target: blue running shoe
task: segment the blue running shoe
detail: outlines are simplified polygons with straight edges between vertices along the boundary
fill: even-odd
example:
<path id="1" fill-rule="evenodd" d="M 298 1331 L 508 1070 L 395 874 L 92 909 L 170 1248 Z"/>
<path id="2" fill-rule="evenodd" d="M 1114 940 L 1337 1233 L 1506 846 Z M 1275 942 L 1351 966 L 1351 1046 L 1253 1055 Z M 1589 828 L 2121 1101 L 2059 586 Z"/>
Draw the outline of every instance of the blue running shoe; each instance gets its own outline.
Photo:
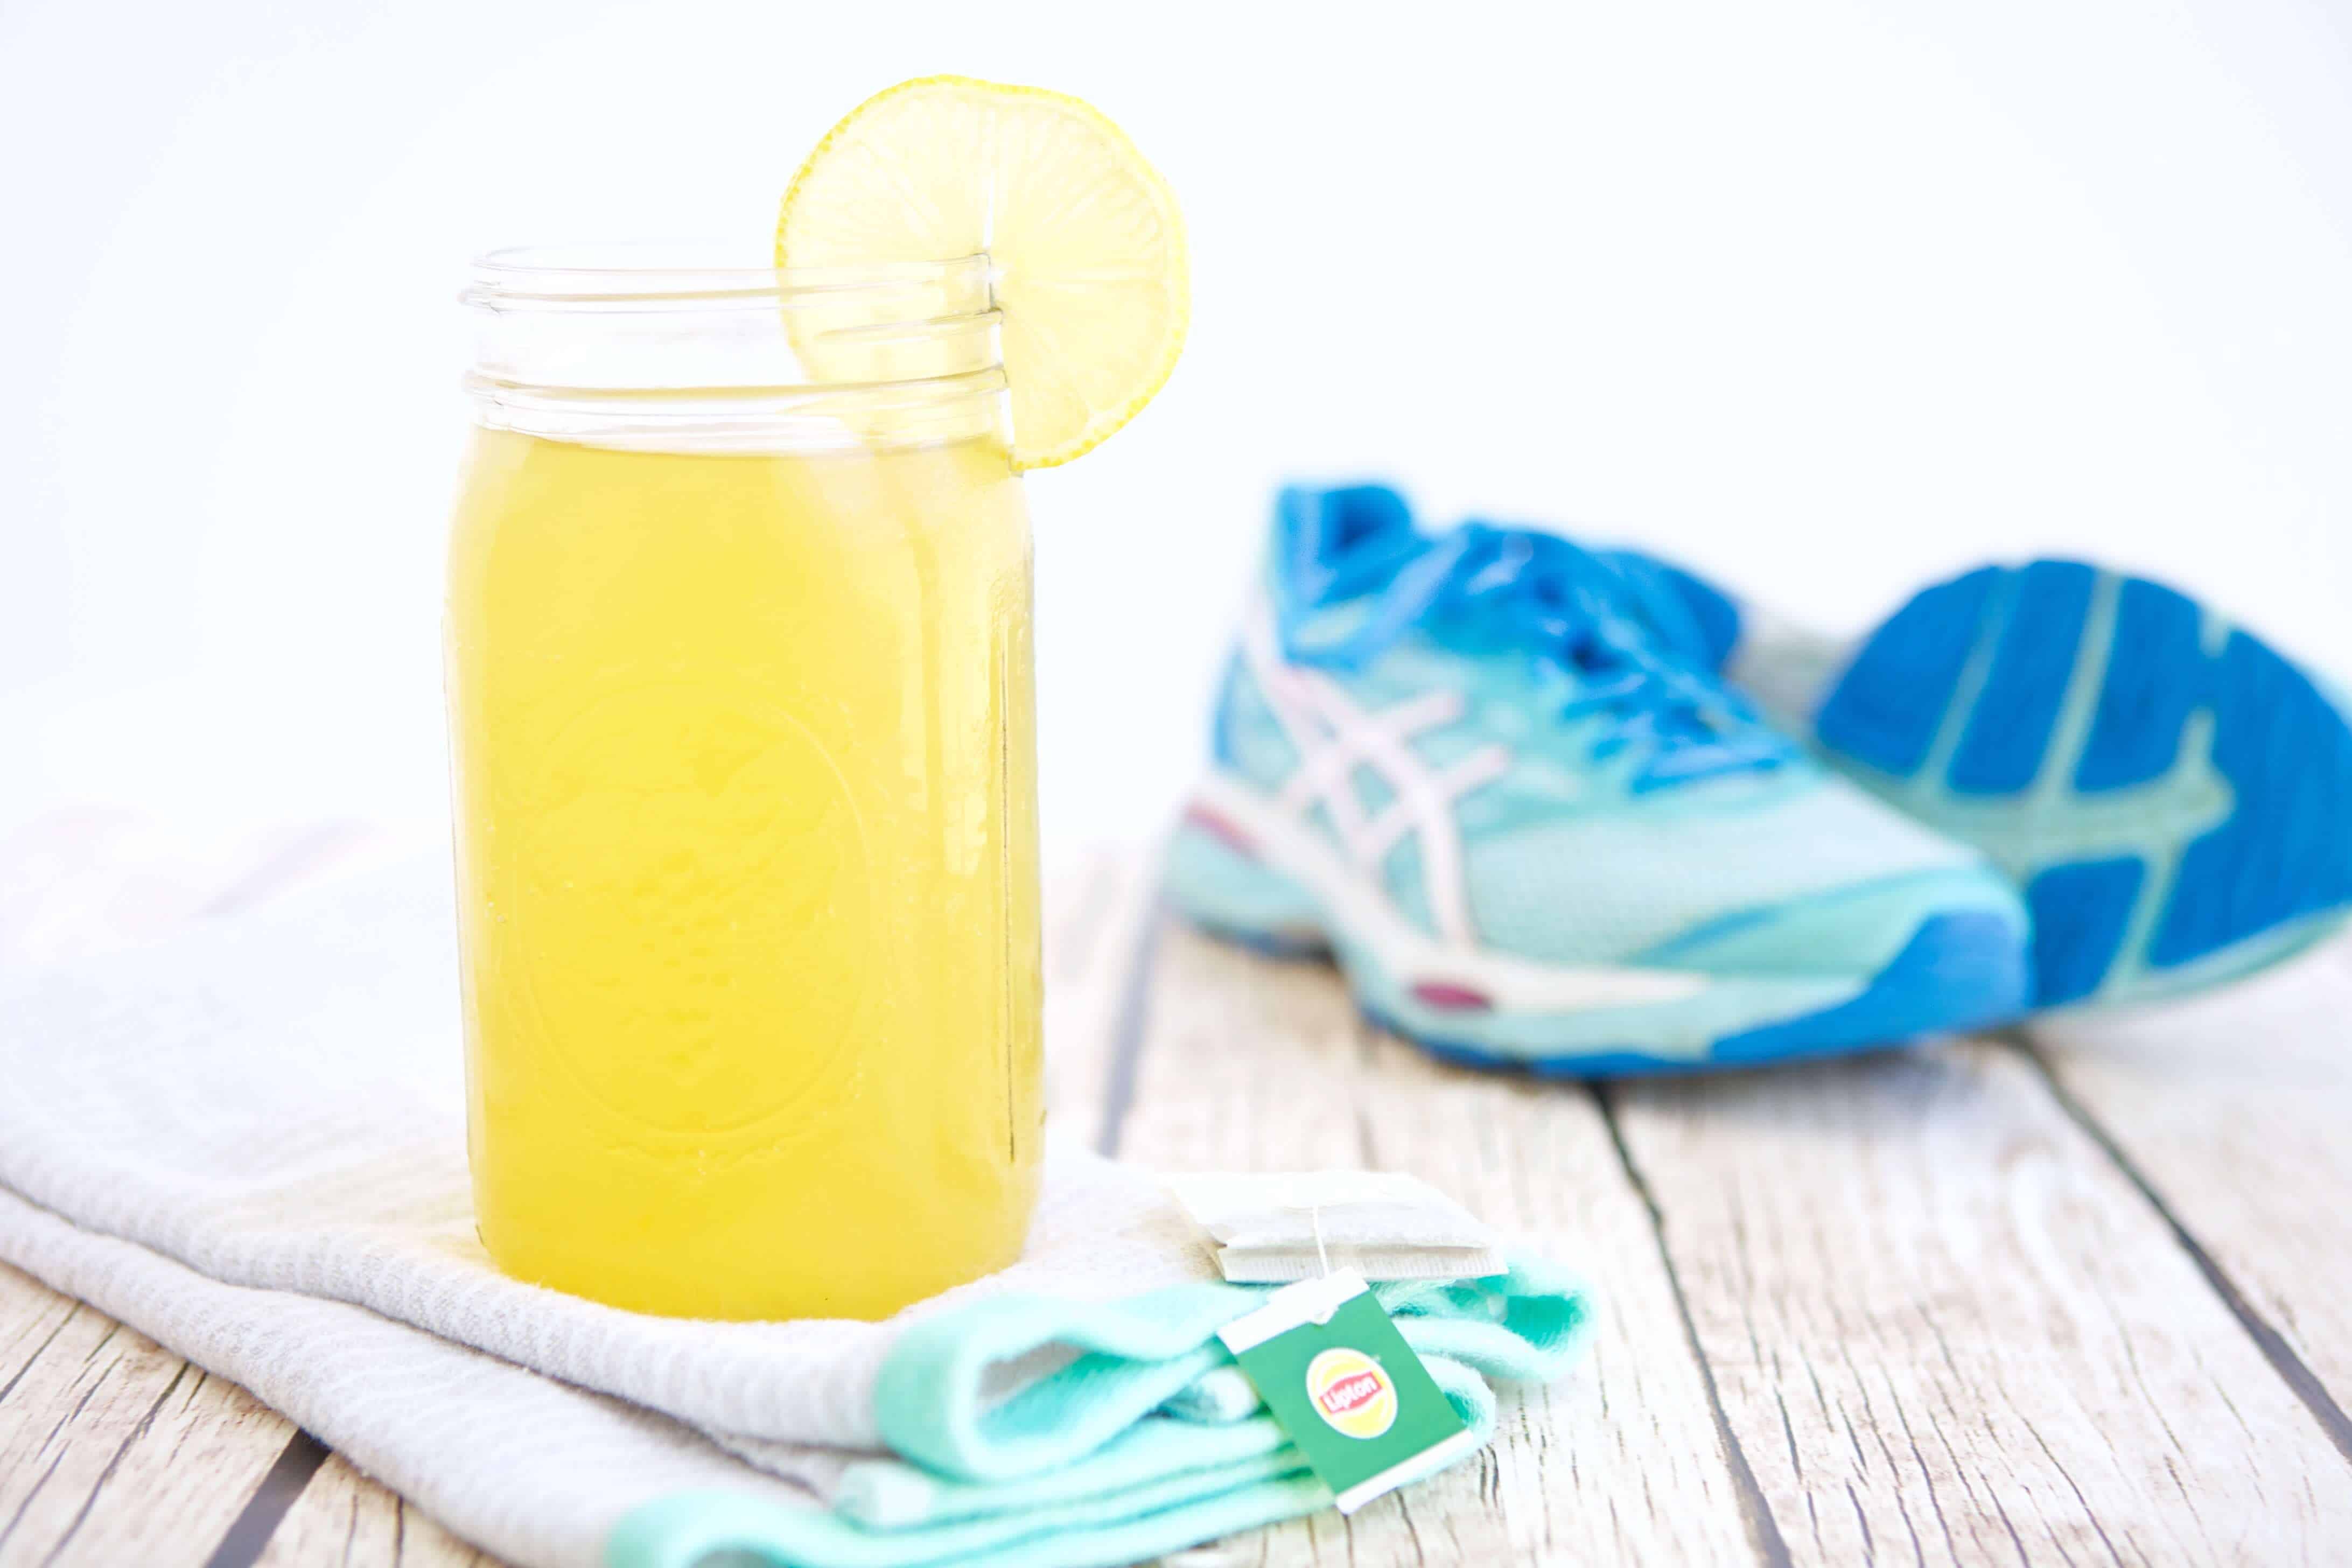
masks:
<path id="1" fill-rule="evenodd" d="M 2310 945 L 2352 914 L 2352 730 L 2341 703 L 2262 641 L 2169 587 L 2063 560 L 1981 568 L 1923 590 L 1853 647 L 1764 616 L 1682 569 L 1627 552 L 1610 562 L 1637 582 L 1654 630 L 1703 667 L 1722 671 L 1847 775 L 1921 822 L 1981 849 L 2022 886 L 2031 910 L 2037 1008 L 2144 1001 L 2189 992 L 2257 972 Z"/>
<path id="2" fill-rule="evenodd" d="M 2014 1017 L 2027 996 L 2026 915 L 2015 891 L 1979 854 L 1925 829 L 1820 769 L 1720 682 L 1662 645 L 1627 595 L 1639 586 L 1615 565 L 1551 534 L 1473 523 L 1441 537 L 1423 536 L 1391 489 L 1284 490 L 1263 581 L 1226 672 L 1214 721 L 1213 765 L 1173 839 L 1166 878 L 1171 901 L 1202 927 L 1267 952 L 1335 955 L 1366 1013 L 1443 1057 L 1575 1077 L 1676 1071 L 1837 1053 Z"/>

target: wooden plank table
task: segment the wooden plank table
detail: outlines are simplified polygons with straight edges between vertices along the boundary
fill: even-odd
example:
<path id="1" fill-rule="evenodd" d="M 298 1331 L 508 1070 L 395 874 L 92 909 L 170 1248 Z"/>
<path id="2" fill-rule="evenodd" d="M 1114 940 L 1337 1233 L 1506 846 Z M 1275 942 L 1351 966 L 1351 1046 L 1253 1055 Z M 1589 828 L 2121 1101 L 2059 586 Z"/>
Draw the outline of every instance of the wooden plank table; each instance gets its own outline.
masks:
<path id="1" fill-rule="evenodd" d="M 1329 1513 L 1176 1555 L 1171 1568 L 1593 1563 L 2352 1563 L 2352 945 L 2335 945 L 2268 979 L 2167 1010 L 1807 1067 L 1591 1089 L 1447 1068 L 1359 1020 L 1328 968 L 1277 963 L 1212 943 L 1157 910 L 1148 856 L 1103 849 L 1054 879 L 1047 940 L 1050 1118 L 1059 1131 L 1160 1169 L 1364 1166 L 1417 1173 L 1590 1275 L 1603 1304 L 1591 1362 L 1560 1386 L 1506 1398 L 1499 1440 L 1473 1462 L 1346 1519 Z M 244 1394 L 119 1325 L 0 1266 L 0 1565 L 486 1565 L 491 1563 Z M 45 841 L 40 867 L 0 846 L 0 956 L 75 944 L 24 915 L 90 866 Z M 251 901 L 320 858 L 278 845 L 270 874 L 247 869 L 201 908 Z"/>

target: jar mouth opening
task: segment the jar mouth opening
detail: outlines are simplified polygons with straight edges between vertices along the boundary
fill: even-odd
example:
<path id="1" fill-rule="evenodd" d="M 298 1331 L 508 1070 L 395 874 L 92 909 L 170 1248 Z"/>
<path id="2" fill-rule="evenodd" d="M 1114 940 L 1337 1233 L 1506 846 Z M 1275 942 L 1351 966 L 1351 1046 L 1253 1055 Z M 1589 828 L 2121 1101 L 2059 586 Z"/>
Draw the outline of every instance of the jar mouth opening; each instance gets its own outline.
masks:
<path id="1" fill-rule="evenodd" d="M 480 424 L 556 438 L 659 450 L 764 451 L 929 443 L 1003 434 L 1006 400 L 992 265 L 985 255 L 876 266 L 782 268 L 754 246 L 660 240 L 502 248 L 477 258 L 463 302 L 472 307 L 476 355 L 467 382 Z"/>
<path id="2" fill-rule="evenodd" d="M 498 247 L 475 258 L 462 303 L 480 310 L 573 309 L 603 303 L 787 303 L 916 290 L 988 299 L 992 259 L 985 253 L 935 260 L 832 267 L 778 268 L 760 246 L 727 241 L 631 240 Z"/>

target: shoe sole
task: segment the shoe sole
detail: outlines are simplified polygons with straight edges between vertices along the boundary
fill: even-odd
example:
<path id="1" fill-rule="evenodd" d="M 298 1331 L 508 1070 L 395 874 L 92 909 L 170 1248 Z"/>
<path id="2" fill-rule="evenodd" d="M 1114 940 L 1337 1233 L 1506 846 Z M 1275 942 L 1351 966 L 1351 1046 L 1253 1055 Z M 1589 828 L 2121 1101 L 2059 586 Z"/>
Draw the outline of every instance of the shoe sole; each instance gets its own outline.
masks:
<path id="1" fill-rule="evenodd" d="M 1241 823 L 1231 791 L 1193 808 L 1171 841 L 1163 884 L 1169 902 L 1206 933 L 1272 958 L 1334 960 L 1366 1017 L 1448 1061 L 1559 1077 L 1607 1078 L 1685 1073 L 1855 1052 L 2014 1017 L 2027 990 L 2024 960 L 2014 917 L 1966 910 L 1925 919 L 1895 959 L 1868 977 L 1775 979 L 1620 968 L 1554 969 L 1438 949 L 1426 939 L 1397 933 L 1395 914 L 1362 902 L 1303 846 L 1283 842 L 1269 822 Z M 1540 1005 L 1513 1005 L 1513 985 Z"/>
<path id="2" fill-rule="evenodd" d="M 1870 636 L 1815 712 L 1815 742 L 1842 771 L 1930 826 L 1982 849 L 2021 885 L 2032 916 L 2036 1007 L 2141 1000 L 2214 984 L 2273 964 L 2334 929 L 2352 905 L 2352 725 L 2300 670 L 2264 644 L 2168 586 L 2048 559 L 2020 567 L 1984 567 L 1921 591 Z"/>

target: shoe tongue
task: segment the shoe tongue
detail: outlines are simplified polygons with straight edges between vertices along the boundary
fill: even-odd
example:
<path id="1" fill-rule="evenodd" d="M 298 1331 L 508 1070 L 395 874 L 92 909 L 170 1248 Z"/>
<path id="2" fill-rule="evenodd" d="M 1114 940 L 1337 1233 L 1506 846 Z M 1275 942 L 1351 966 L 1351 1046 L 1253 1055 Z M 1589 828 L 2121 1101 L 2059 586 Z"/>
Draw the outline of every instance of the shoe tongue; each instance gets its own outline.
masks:
<path id="1" fill-rule="evenodd" d="M 1556 623 L 1579 622 L 1623 603 L 1628 587 L 1611 562 L 1566 538 L 1548 531 L 1471 520 L 1454 533 L 1434 542 L 1432 548 L 1455 556 L 1454 575 L 1465 587 L 1508 585 L 1501 597 L 1480 592 L 1438 600 L 1432 610 L 1454 637 L 1476 642 L 1507 643 L 1527 637 L 1532 617 L 1551 617 Z M 1503 607 L 1517 605 L 1517 614 Z"/>
<path id="2" fill-rule="evenodd" d="M 1677 567 L 1632 550 L 1604 552 L 1604 558 L 1625 581 L 1634 604 L 1649 626 L 1671 648 L 1706 672 L 1720 674 L 1738 636 L 1739 611 L 1733 601 Z"/>
<path id="3" fill-rule="evenodd" d="M 1291 487 L 1283 490 L 1276 501 L 1276 530 L 1282 578 L 1301 607 L 1313 607 L 1348 600 L 1386 586 L 1402 563 L 1420 552 L 1426 543 L 1415 531 L 1408 504 L 1397 491 L 1379 484 L 1324 489 Z"/>

